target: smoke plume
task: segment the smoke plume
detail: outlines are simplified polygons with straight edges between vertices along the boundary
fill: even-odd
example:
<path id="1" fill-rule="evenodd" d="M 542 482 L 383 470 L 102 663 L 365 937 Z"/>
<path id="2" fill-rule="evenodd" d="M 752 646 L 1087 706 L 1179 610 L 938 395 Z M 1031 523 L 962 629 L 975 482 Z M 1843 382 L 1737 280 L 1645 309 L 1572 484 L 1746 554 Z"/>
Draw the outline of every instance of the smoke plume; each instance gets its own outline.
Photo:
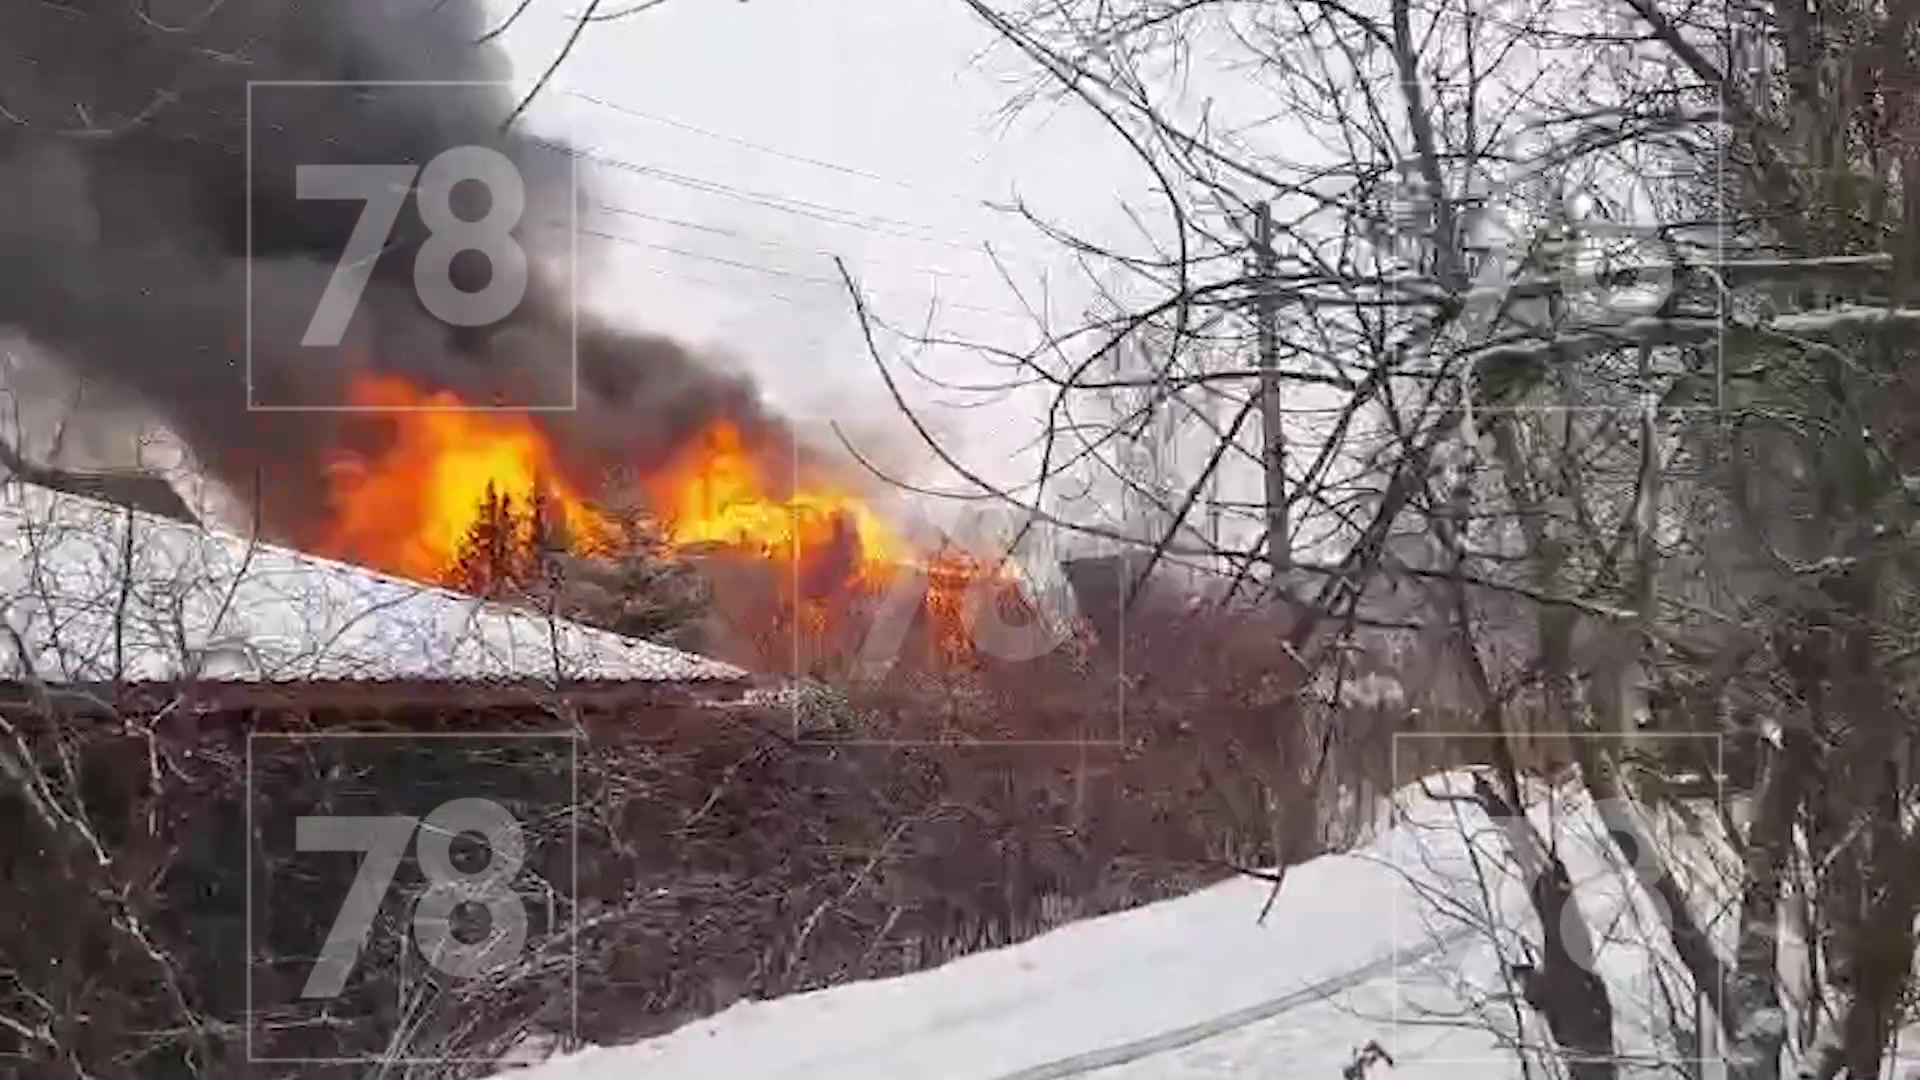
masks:
<path id="1" fill-rule="evenodd" d="M 564 404 L 573 399 L 575 329 L 565 276 L 572 162 L 566 149 L 500 127 L 515 105 L 505 89 L 253 87 L 249 159 L 249 82 L 495 82 L 510 74 L 478 4 L 462 0 L 72 0 L 65 3 L 6 3 L 0 24 L 0 252 L 0 326 L 23 334 L 75 373 L 140 400 L 186 441 L 206 469 L 258 509 L 269 533 L 298 541 L 322 524 L 327 448 L 377 444 L 387 420 L 344 412 L 249 410 L 245 344 L 251 326 L 253 401 L 266 405 L 343 406 L 353 370 L 390 373 L 478 404 Z M 415 254 L 428 233 L 410 199 L 374 268 L 343 348 L 306 348 L 299 342 L 362 210 L 362 203 L 295 198 L 296 164 L 426 164 L 446 148 L 486 145 L 514 160 L 527 184 L 527 210 L 516 235 L 533 265 L 527 298 L 506 321 L 479 329 L 450 328 L 426 312 L 414 288 Z M 542 415 L 571 466 L 585 472 L 613 462 L 645 469 L 707 421 L 726 415 L 753 438 L 784 439 L 783 426 L 762 411 L 751 385 L 711 369 L 675 342 L 587 324 L 578 327 L 578 411 Z M 469 290 L 486 283 L 486 260 L 455 259 L 454 280 Z M 476 217 L 488 204 L 468 185 L 453 192 L 461 217 Z"/>

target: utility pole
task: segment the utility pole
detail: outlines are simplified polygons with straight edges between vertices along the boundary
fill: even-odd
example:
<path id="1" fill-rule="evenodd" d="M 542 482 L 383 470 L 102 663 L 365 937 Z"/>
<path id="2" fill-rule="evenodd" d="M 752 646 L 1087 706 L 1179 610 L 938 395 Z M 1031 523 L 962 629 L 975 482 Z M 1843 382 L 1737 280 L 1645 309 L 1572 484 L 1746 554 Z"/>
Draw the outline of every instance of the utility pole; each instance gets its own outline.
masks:
<path id="1" fill-rule="evenodd" d="M 1255 281 L 1255 314 L 1259 355 L 1259 387 L 1262 427 L 1268 557 L 1276 589 L 1291 566 L 1291 539 L 1285 477 L 1285 435 L 1283 427 L 1276 296 L 1273 287 L 1277 269 L 1272 243 L 1272 220 L 1270 207 L 1265 202 L 1255 207 L 1254 269 Z"/>

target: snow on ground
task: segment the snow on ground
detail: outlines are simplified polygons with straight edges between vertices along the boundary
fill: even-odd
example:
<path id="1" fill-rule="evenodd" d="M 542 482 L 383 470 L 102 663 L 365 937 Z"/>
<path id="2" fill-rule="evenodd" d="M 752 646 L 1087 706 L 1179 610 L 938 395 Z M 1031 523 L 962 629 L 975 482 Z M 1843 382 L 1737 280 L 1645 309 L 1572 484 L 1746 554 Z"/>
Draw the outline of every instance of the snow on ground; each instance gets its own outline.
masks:
<path id="1" fill-rule="evenodd" d="M 1513 1051 L 1500 1048 L 1521 1016 L 1505 998 L 1494 938 L 1508 949 L 1527 918 L 1518 880 L 1496 863 L 1504 845 L 1488 820 L 1468 804 L 1427 798 L 1415 790 L 1397 799 L 1396 825 L 1354 853 L 1326 856 L 1293 869 L 1264 925 L 1259 918 L 1271 886 L 1251 879 L 1232 880 L 1183 898 L 1070 925 L 1020 945 L 966 957 L 929 971 L 738 1006 L 654 1040 L 557 1058 L 514 1076 L 519 1080 L 1037 1080 L 1074 1075 L 1109 1080 L 1271 1080 L 1340 1077 L 1358 1048 L 1377 1041 L 1396 1061 L 1368 1074 L 1379 1079 L 1520 1077 Z M 1560 841 L 1587 921 L 1612 943 L 1600 949 L 1599 968 L 1614 986 L 1621 1044 L 1650 1050 L 1662 1040 L 1646 1033 L 1659 1004 L 1655 974 L 1668 958 L 1634 944 L 1643 905 L 1627 902 L 1602 852 L 1592 807 L 1569 795 L 1545 798 L 1531 816 Z M 1465 791 L 1462 777 L 1430 781 L 1435 790 Z"/>

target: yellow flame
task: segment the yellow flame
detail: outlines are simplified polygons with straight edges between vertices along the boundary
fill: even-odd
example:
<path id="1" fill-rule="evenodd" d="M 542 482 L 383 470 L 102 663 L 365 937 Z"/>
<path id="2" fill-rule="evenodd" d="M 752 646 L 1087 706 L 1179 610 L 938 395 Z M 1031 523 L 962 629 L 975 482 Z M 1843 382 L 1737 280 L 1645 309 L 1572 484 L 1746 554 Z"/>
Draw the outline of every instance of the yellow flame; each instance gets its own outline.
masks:
<path id="1" fill-rule="evenodd" d="M 575 547 L 592 550 L 613 535 L 613 525 L 595 511 L 566 480 L 544 435 L 526 417 L 507 413 L 459 411 L 389 413 L 391 441 L 376 457 L 366 458 L 340 450 L 329 464 L 332 525 L 320 544 L 324 552 L 421 580 L 441 580 L 455 563 L 463 543 L 481 515 L 488 488 L 525 509 L 539 494 L 557 511 Z M 461 400 L 446 392 L 423 394 L 402 378 L 362 374 L 351 384 L 351 401 L 366 408 L 458 408 Z"/>

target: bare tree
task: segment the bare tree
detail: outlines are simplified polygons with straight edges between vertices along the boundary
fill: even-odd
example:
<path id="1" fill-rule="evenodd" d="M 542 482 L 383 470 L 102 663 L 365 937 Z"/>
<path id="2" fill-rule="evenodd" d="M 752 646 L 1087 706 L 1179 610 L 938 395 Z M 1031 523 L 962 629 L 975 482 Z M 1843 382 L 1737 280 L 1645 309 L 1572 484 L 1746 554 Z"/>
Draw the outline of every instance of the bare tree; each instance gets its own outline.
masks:
<path id="1" fill-rule="evenodd" d="M 1911 96 L 1901 64 L 1915 14 L 1901 7 L 1708 11 L 1646 0 L 1555 10 L 1389 0 L 1369 4 L 1055 3 L 1013 7 L 966 1 L 1041 77 L 1032 93 L 1089 108 L 1134 153 L 1156 201 L 1135 208 L 1146 241 L 1124 250 L 1033 220 L 1097 272 L 1125 276 L 1127 302 L 1114 313 L 990 356 L 1047 405 L 1032 480 L 997 486 L 921 426 L 936 454 L 984 495 L 1162 560 L 1219 560 L 1236 596 L 1282 597 L 1295 618 L 1291 644 L 1310 666 L 1341 666 L 1344 642 L 1409 590 L 1421 638 L 1443 646 L 1459 697 L 1431 705 L 1462 717 L 1489 769 L 1473 796 L 1488 816 L 1525 823 L 1523 773 L 1543 759 L 1567 761 L 1604 822 L 1638 893 L 1656 899 L 1679 988 L 1706 1006 L 1675 1044 L 1719 1046 L 1741 1076 L 1877 1076 L 1912 981 L 1913 719 L 1908 702 L 1914 444 L 1902 341 L 1920 317 L 1908 304 L 1914 214 L 1906 171 Z M 1213 447 L 1163 499 L 1166 519 L 1146 536 L 1050 512 L 1033 496 L 1200 387 L 1230 403 Z M 1610 990 L 1548 939 L 1523 988 L 1575 1076 L 1613 1076 L 1619 1056 Z M 1222 534 L 1197 525 L 1221 470 L 1271 470 L 1273 432 L 1248 437 L 1274 349 L 1287 402 L 1315 402 L 1324 413 L 1290 417 L 1284 515 L 1258 499 Z M 1668 838 L 1675 821 L 1728 850 L 1735 919 L 1721 923 Z M 1512 834 L 1550 938 L 1572 898 L 1565 866 L 1529 826 Z M 1814 925 L 1813 971 L 1782 972 L 1788 897 L 1804 897 Z M 1161 338 L 1151 370 L 1118 376 L 1099 359 L 1146 328 Z M 1290 575 L 1267 573 L 1265 524 L 1286 516 L 1300 535 Z M 1091 428 L 1075 402 L 1122 388 L 1137 395 L 1125 416 Z M 1690 732 L 1727 755 L 1684 753 L 1650 735 Z M 1253 221 L 1272 216 L 1271 258 L 1249 260 Z M 1697 796 L 1704 778 L 1724 790 L 1719 811 Z"/>

